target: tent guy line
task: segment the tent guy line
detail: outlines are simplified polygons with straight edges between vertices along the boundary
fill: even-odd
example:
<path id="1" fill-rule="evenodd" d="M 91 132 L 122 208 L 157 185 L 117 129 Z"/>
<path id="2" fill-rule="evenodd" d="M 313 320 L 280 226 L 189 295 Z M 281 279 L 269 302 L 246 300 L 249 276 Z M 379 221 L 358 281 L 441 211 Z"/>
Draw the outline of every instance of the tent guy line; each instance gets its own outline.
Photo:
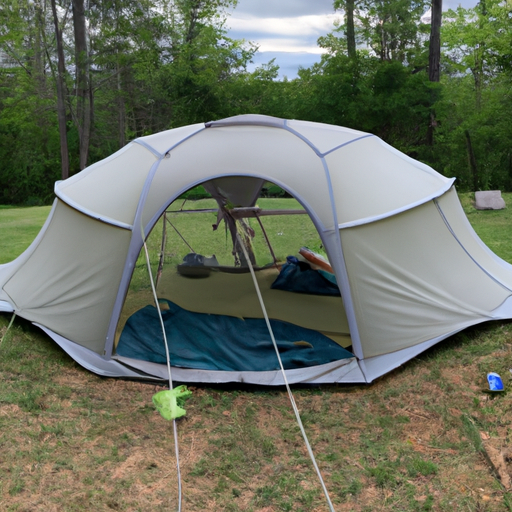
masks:
<path id="1" fill-rule="evenodd" d="M 295 400 L 287 379 L 286 374 L 269 318 L 261 292 L 256 275 L 246 248 L 238 232 L 237 237 L 249 267 L 255 291 L 258 297 L 261 308 L 277 358 L 283 379 L 295 417 L 305 443 L 307 451 L 319 480 L 330 511 L 334 512 L 334 508 L 329 493 L 318 465 L 308 438 Z"/>

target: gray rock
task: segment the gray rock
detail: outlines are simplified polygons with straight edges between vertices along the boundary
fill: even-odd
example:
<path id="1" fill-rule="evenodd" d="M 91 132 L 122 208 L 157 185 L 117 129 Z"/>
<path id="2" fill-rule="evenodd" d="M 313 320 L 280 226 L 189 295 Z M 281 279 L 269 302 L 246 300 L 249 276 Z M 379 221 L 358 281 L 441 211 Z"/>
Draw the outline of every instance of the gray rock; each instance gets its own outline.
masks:
<path id="1" fill-rule="evenodd" d="M 475 192 L 475 208 L 481 210 L 495 210 L 504 209 L 506 206 L 504 199 L 501 196 L 501 190 L 494 190 L 492 191 L 481 191 Z"/>

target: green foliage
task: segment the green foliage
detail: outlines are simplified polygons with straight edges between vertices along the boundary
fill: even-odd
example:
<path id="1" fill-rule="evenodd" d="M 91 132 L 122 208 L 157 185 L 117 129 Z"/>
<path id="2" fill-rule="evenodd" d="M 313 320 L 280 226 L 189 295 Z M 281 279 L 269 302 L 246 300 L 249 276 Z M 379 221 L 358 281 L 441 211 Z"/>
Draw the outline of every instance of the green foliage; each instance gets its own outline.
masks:
<path id="1" fill-rule="evenodd" d="M 414 61 L 416 54 L 420 51 L 421 43 L 419 36 L 419 20 L 429 2 L 422 0 L 387 0 L 376 2 L 365 0 L 358 1 L 360 11 L 357 17 L 361 27 L 360 31 L 364 41 L 382 61 L 394 60 L 401 63 Z"/>
<path id="2" fill-rule="evenodd" d="M 510 5 L 496 0 L 487 0 L 471 9 L 459 8 L 444 14 L 442 32 L 441 84 L 430 84 L 427 73 L 429 26 L 419 22 L 429 3 L 423 0 L 354 0 L 355 37 L 358 50 L 349 58 L 344 24 L 319 39 L 318 43 L 325 51 L 319 64 L 300 70 L 297 80 L 278 80 L 278 67 L 273 60 L 248 73 L 247 68 L 257 48 L 253 43 L 229 38 L 226 27 L 226 11 L 236 5 L 236 0 L 96 0 L 87 4 L 86 17 L 89 28 L 89 63 L 93 110 L 89 155 L 89 164 L 105 158 L 135 138 L 175 127 L 241 114 L 251 113 L 336 124 L 376 134 L 405 153 L 428 164 L 445 175 L 457 177 L 459 190 L 474 189 L 473 173 L 468 166 L 468 133 L 477 167 L 476 189 L 512 190 L 512 124 L 512 98 L 509 94 L 512 76 Z M 0 47 L 7 59 L 7 66 L 0 69 L 0 204 L 36 205 L 49 204 L 53 198 L 54 182 L 60 178 L 60 144 L 56 112 L 56 47 L 49 3 L 0 1 Z M 65 39 L 65 86 L 70 175 L 79 171 L 80 124 L 77 117 L 76 72 L 72 18 L 59 18 Z M 347 10 L 346 0 L 334 0 L 334 9 Z M 429 125 L 433 125 L 433 145 L 430 141 Z"/>
<path id="3" fill-rule="evenodd" d="M 440 121 L 436 137 L 437 150 L 433 159 L 439 170 L 449 176 L 456 176 L 459 181 L 459 189 L 473 190 L 473 176 L 468 164 L 468 151 L 466 131 L 470 137 L 477 168 L 477 190 L 493 189 L 512 190 L 512 155 L 509 142 L 512 132 L 509 120 L 512 113 L 512 100 L 510 96 L 510 69 L 506 56 L 510 51 L 512 36 L 509 19 L 510 7 L 495 0 L 489 0 L 471 9 L 460 8 L 447 13 L 442 29 L 444 74 L 442 80 L 444 94 L 436 107 Z"/>
<path id="4" fill-rule="evenodd" d="M 210 194 L 205 190 L 203 186 L 198 186 L 191 189 L 190 189 L 181 195 L 178 199 L 195 200 L 202 199 L 211 198 Z"/>
<path id="5" fill-rule="evenodd" d="M 89 57 L 91 101 L 94 107 L 89 156 L 91 163 L 110 155 L 131 139 L 173 127 L 228 116 L 226 96 L 229 86 L 245 69 L 255 50 L 254 45 L 228 39 L 224 25 L 226 9 L 234 4 L 236 0 L 180 1 L 153 0 L 99 1 L 89 3 L 85 14 L 89 28 Z M 56 50 L 52 16 L 49 3 L 16 3 L 0 0 L 0 48 L 10 59 L 10 67 L 0 68 L 0 204 L 48 204 L 53 197 L 54 182 L 60 177 L 60 144 L 55 107 L 56 103 Z M 66 46 L 64 83 L 67 115 L 70 175 L 79 171 L 79 141 L 80 129 L 75 83 L 77 70 L 73 46 Z M 73 24 L 64 16 L 58 19 L 66 41 L 73 41 Z M 60 14 L 67 12 L 65 5 Z"/>

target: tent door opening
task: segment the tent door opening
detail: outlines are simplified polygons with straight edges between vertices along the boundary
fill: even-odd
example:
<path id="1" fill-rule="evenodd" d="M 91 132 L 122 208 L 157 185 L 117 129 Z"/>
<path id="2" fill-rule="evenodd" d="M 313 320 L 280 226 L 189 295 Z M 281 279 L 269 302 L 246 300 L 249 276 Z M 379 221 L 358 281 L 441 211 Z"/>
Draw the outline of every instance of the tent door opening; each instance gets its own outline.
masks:
<path id="1" fill-rule="evenodd" d="M 242 240 L 251 260 L 286 370 L 301 369 L 353 357 L 349 330 L 342 299 L 317 230 L 306 211 L 299 202 L 274 184 L 251 178 L 237 178 L 231 184 L 229 178 L 211 181 L 188 191 L 169 205 L 147 238 L 153 276 L 169 342 L 172 366 L 210 372 L 253 372 L 278 370 L 278 364 L 244 255 L 236 240 Z M 135 267 L 116 334 L 116 357 L 145 361 L 152 364 L 166 364 L 161 329 L 147 273 L 145 258 L 141 251 Z"/>

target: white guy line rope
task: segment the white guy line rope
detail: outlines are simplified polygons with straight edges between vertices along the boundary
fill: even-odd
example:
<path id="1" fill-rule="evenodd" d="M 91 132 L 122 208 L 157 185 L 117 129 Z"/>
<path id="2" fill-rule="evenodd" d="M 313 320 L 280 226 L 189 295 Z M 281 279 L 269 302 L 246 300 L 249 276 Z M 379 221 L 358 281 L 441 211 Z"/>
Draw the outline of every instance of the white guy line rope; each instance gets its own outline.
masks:
<path id="1" fill-rule="evenodd" d="M 13 312 L 13 314 L 7 328 L 5 332 L 0 340 L 0 346 L 6 337 L 13 323 L 16 316 L 16 312 Z"/>
<path id="2" fill-rule="evenodd" d="M 274 335 L 266 309 L 256 277 L 254 270 L 245 246 L 237 231 L 237 237 L 239 244 L 243 250 L 245 258 L 248 263 L 250 271 L 261 307 L 266 323 L 279 363 L 286 388 L 288 392 L 289 398 L 310 457 L 321 484 L 325 496 L 331 512 L 335 512 L 327 489 L 320 471 L 316 462 L 316 460 L 309 442 L 302 422 L 299 411 L 290 388 L 282 362 Z"/>
<path id="3" fill-rule="evenodd" d="M 170 357 L 167 338 L 165 331 L 165 327 L 162 316 L 156 290 L 154 283 L 150 262 L 149 253 L 146 242 L 143 227 L 141 222 L 141 231 L 143 244 L 145 252 L 147 266 L 152 290 L 162 330 L 166 354 L 168 374 L 169 390 L 173 389 L 172 377 L 171 372 Z M 180 466 L 179 457 L 179 453 L 178 436 L 176 420 L 172 419 L 175 448 L 175 452 L 177 469 L 178 489 L 178 512 L 181 512 L 182 498 L 182 487 Z"/>

